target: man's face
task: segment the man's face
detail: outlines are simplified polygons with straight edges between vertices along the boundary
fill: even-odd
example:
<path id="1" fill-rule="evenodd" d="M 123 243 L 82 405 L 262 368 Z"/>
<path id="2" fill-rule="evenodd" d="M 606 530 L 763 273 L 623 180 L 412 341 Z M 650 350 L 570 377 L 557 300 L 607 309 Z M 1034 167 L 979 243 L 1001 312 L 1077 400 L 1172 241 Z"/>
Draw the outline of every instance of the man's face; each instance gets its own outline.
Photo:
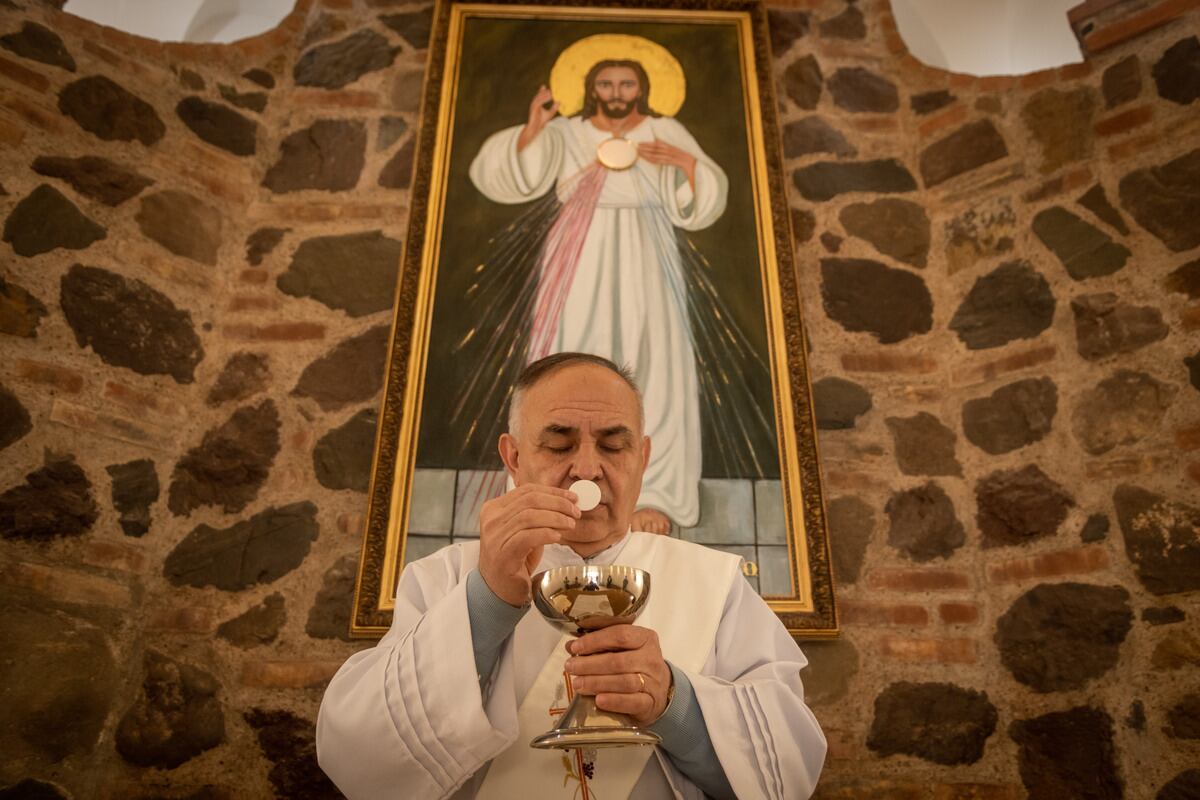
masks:
<path id="1" fill-rule="evenodd" d="M 637 395 L 620 377 L 599 365 L 577 364 L 560 368 L 525 391 L 519 406 L 515 437 L 507 434 L 501 437 L 500 452 L 517 486 L 529 483 L 568 489 L 575 480 L 591 480 L 599 486 L 602 500 L 596 508 L 583 513 L 575 528 L 564 535 L 563 541 L 582 555 L 590 555 L 619 540 L 627 532 L 641 487 L 643 474 L 649 457 L 650 441 L 642 434 Z"/>
<path id="2" fill-rule="evenodd" d="M 593 85 L 593 94 L 603 114 L 612 119 L 621 119 L 629 115 L 636 106 L 636 102 L 641 93 L 641 89 L 636 72 L 630 67 L 606 67 L 598 73 Z"/>

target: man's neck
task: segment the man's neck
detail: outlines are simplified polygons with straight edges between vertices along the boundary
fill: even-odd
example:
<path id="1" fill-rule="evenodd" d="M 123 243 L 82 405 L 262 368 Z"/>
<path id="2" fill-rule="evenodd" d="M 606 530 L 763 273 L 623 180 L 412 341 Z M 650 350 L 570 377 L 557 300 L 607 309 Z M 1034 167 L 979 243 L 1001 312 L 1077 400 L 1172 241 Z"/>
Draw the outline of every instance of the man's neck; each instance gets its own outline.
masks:
<path id="1" fill-rule="evenodd" d="M 612 118 L 605 115 L 602 110 L 592 116 L 589 121 L 598 129 L 610 132 L 615 135 L 619 135 L 634 128 L 645 119 L 645 115 L 635 109 L 626 116 L 621 118 Z"/>
<path id="2" fill-rule="evenodd" d="M 572 550 L 583 559 L 588 560 L 592 559 L 623 541 L 629 532 L 627 529 L 625 532 L 611 536 L 597 542 L 579 543 L 567 543 Z"/>

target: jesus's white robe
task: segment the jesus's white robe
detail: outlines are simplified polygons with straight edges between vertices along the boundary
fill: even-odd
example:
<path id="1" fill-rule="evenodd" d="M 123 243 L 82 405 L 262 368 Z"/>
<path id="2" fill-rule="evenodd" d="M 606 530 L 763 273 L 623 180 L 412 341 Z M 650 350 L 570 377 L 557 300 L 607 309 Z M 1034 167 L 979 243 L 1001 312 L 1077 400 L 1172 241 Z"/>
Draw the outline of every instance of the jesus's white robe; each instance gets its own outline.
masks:
<path id="1" fill-rule="evenodd" d="M 472 798 L 479 789 L 490 761 L 509 747 L 528 747 L 526 741 L 517 741 L 519 707 L 561 635 L 530 609 L 506 644 L 485 693 L 476 674 L 466 591 L 467 576 L 478 566 L 479 543 L 455 544 L 406 567 L 399 584 L 392 627 L 376 647 L 356 654 L 344 664 L 326 690 L 317 723 L 317 746 L 320 765 L 350 799 Z M 803 800 L 813 792 L 827 746 L 817 721 L 804 702 L 800 673 L 807 660 L 772 612 L 744 579 L 732 580 L 711 651 L 699 672 L 685 671 L 703 715 L 718 760 L 739 799 Z M 630 796 L 634 800 L 699 800 L 703 793 L 660 752 L 648 761 Z M 547 546 L 538 570 L 586 562 L 567 546 Z M 624 563 L 620 554 L 632 538 L 653 535 L 633 533 L 586 563 Z M 671 618 L 687 625 L 687 599 L 652 596 L 650 602 L 675 602 L 681 611 Z M 658 536 L 662 547 L 681 549 L 700 546 Z M 704 587 L 703 575 L 696 578 L 697 591 Z M 602 751 L 596 768 L 604 768 Z"/>
<path id="2" fill-rule="evenodd" d="M 645 396 L 645 431 L 654 444 L 637 507 L 657 507 L 682 527 L 695 525 L 699 518 L 698 485 L 701 473 L 699 392 L 680 255 L 674 228 L 697 231 L 713 224 L 725 210 L 728 178 L 682 125 L 670 117 L 649 117 L 624 135 L 631 142 L 663 141 L 696 157 L 694 188 L 677 167 L 655 165 L 642 158 L 625 171 L 609 171 L 597 166 L 597 146 L 612 136 L 579 117 L 557 117 L 518 154 L 517 144 L 523 125 L 496 132 L 484 144 L 469 169 L 472 182 L 487 198 L 503 204 L 524 203 L 555 189 L 567 209 L 587 170 L 602 170 L 604 182 L 584 224 L 588 227 L 580 250 L 569 257 L 573 265 L 560 311 L 553 311 L 555 328 L 545 352 L 530 353 L 530 361 L 556 352 L 573 351 L 597 354 L 629 367 Z M 551 272 L 545 251 L 539 266 L 544 277 Z"/>

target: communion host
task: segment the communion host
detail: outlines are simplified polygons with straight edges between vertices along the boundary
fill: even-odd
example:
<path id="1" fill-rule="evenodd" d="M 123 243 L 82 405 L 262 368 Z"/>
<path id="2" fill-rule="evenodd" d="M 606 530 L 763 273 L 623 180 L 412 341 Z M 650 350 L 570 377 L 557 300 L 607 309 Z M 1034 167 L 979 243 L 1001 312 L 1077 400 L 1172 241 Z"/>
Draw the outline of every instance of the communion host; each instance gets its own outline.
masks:
<path id="1" fill-rule="evenodd" d="M 516 488 L 482 505 L 479 540 L 455 544 L 409 565 L 400 578 L 391 628 L 375 647 L 351 656 L 326 689 L 316 726 L 319 765 L 351 800 L 447 798 L 646 800 L 661 798 L 769 798 L 801 800 L 813 792 L 827 751 L 824 735 L 805 701 L 799 673 L 807 660 L 779 620 L 741 575 L 739 557 L 683 541 L 629 529 L 652 444 L 644 434 L 640 392 L 626 371 L 604 358 L 580 353 L 558 353 L 527 365 L 513 390 L 507 432 L 499 438 L 499 453 Z M 552 627 L 530 606 L 532 574 L 554 567 L 585 564 L 634 566 L 650 572 L 653 592 L 637 624 L 614 625 L 571 640 Z M 553 727 L 571 692 L 594 695 L 599 709 L 623 713 L 663 738 L 660 746 L 565 751 L 532 749 L 528 742 Z M 600 487 L 600 504 L 582 513 L 568 486 L 587 479 Z"/>

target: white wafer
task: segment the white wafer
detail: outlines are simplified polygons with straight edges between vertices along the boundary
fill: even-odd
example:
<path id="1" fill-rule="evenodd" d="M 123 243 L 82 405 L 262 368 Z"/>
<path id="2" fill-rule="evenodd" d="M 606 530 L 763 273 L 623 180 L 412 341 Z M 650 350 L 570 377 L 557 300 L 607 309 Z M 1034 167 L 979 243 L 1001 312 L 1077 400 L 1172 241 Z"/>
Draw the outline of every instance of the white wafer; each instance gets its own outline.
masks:
<path id="1" fill-rule="evenodd" d="M 600 503 L 601 497 L 601 493 L 599 487 L 593 482 L 589 480 L 580 480 L 575 482 L 569 487 L 569 491 L 577 495 L 578 501 L 577 505 L 581 511 L 589 511 L 593 509 Z"/>

